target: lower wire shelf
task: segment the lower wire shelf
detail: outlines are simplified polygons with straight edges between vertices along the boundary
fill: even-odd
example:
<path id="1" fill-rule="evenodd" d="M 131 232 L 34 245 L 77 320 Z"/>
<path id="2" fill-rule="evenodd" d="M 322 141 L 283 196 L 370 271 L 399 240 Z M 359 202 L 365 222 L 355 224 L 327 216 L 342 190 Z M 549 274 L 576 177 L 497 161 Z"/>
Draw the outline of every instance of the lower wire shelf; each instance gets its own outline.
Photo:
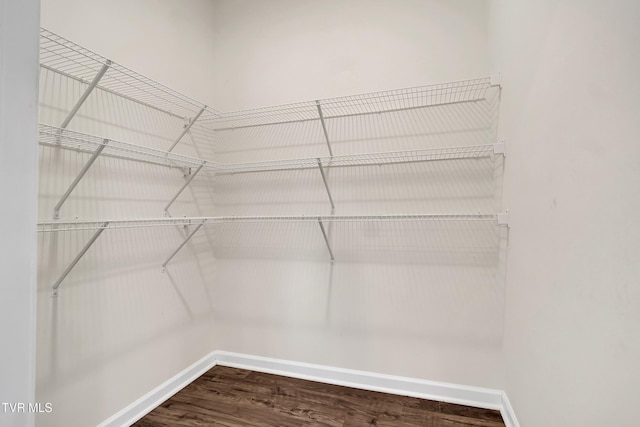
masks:
<path id="1" fill-rule="evenodd" d="M 210 217 L 156 218 L 107 220 L 47 221 L 37 223 L 37 231 L 45 233 L 70 231 L 95 230 L 95 232 L 78 254 L 52 286 L 53 296 L 57 296 L 59 287 L 64 280 L 104 231 L 108 229 L 139 228 L 171 226 L 195 226 L 176 249 L 168 256 L 162 264 L 163 270 L 174 257 L 205 224 L 244 223 L 313 222 L 318 224 L 332 262 L 336 261 L 323 223 L 334 222 L 387 222 L 410 221 L 476 221 L 493 222 L 498 226 L 508 226 L 508 212 L 485 214 L 481 213 L 461 214 L 407 214 L 385 215 L 341 215 L 291 216 L 232 216 Z"/>

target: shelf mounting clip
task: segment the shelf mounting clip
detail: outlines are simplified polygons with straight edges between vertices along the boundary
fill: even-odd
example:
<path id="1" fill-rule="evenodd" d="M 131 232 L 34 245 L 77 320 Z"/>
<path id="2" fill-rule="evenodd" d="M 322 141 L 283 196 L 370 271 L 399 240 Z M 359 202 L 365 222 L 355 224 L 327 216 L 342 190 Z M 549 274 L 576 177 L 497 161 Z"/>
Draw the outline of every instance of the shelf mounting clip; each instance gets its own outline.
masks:
<path id="1" fill-rule="evenodd" d="M 506 145 L 504 140 L 501 140 L 501 141 L 493 145 L 493 148 L 494 154 L 502 154 L 505 158 L 506 156 Z"/>

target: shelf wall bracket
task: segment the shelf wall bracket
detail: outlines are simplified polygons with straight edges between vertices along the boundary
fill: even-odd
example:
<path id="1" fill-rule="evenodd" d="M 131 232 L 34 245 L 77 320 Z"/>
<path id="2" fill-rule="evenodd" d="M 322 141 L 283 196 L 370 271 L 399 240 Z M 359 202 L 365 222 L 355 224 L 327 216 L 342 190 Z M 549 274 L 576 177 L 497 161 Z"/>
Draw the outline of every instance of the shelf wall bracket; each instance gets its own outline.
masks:
<path id="1" fill-rule="evenodd" d="M 501 87 L 501 75 L 502 74 L 498 73 L 491 76 L 490 77 L 490 86 L 497 86 Z"/>
<path id="2" fill-rule="evenodd" d="M 193 125 L 203 113 L 206 110 L 207 106 L 204 106 L 196 116 L 190 120 L 188 124 L 185 127 L 182 132 L 178 137 L 173 144 L 168 150 L 168 152 L 171 152 L 175 147 L 189 131 Z"/>
<path id="3" fill-rule="evenodd" d="M 318 223 L 319 225 L 324 239 L 331 259 L 331 263 L 334 263 L 335 259 L 332 250 L 324 225 L 321 218 L 318 218 Z"/>
<path id="4" fill-rule="evenodd" d="M 167 204 L 164 209 L 165 216 L 168 216 L 168 210 L 169 208 L 186 188 L 196 176 L 202 169 L 206 163 L 207 162 L 204 162 L 192 173 L 183 185 L 174 196 Z"/>
<path id="5" fill-rule="evenodd" d="M 164 262 L 162 265 L 163 269 L 164 270 L 169 262 L 175 257 L 175 256 L 189 241 L 198 231 L 205 223 L 206 222 L 201 222 L 203 223 L 198 224 L 196 228 L 192 231 L 178 247 Z"/>
<path id="6" fill-rule="evenodd" d="M 315 100 L 318 111 L 319 116 L 326 142 L 330 156 L 333 157 L 333 154 L 325 122 L 324 117 L 322 111 L 321 105 L 319 100 Z"/>
<path id="7" fill-rule="evenodd" d="M 102 144 L 94 151 L 91 157 L 87 162 L 63 195 L 54 208 L 54 212 L 53 219 L 59 219 L 59 213 L 62 206 L 68 198 L 78 184 L 85 175 L 106 146 L 110 140 L 104 139 Z"/>
<path id="8" fill-rule="evenodd" d="M 100 227 L 87 243 L 61 275 L 53 285 L 52 288 L 52 297 L 57 297 L 59 287 L 62 282 L 73 269 L 93 244 L 99 237 L 102 233 L 108 226 L 110 222 L 104 222 L 101 229 Z"/>
<path id="9" fill-rule="evenodd" d="M 509 211 L 507 210 L 506 212 L 497 214 L 497 222 L 499 226 L 504 226 L 509 227 L 509 219 L 510 221 L 509 215 Z"/>
<path id="10" fill-rule="evenodd" d="M 494 154 L 501 154 L 506 157 L 506 148 L 505 141 L 503 140 L 498 143 L 494 144 L 493 147 Z"/>
<path id="11" fill-rule="evenodd" d="M 108 59 L 89 85 L 83 94 L 69 113 L 61 125 L 60 129 L 64 130 L 68 125 L 81 107 L 92 92 L 98 84 L 101 79 L 109 68 L 112 62 Z"/>
<path id="12" fill-rule="evenodd" d="M 331 213 L 334 214 L 335 212 L 335 206 L 331 193 L 322 164 L 320 158 L 317 158 L 317 162 L 322 178 L 325 188 L 327 192 L 328 196 L 331 206 Z"/>

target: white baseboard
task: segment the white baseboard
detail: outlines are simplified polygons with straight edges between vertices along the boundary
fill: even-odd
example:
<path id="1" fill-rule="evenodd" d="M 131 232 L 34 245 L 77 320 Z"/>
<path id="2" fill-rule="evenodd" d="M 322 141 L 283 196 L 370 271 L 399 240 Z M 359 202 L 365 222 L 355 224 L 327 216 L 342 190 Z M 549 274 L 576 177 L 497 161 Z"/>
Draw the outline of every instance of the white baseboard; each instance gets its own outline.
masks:
<path id="1" fill-rule="evenodd" d="M 130 426 L 137 421 L 203 374 L 216 365 L 215 352 L 212 352 L 140 398 L 98 425 L 98 427 L 115 427 Z"/>
<path id="2" fill-rule="evenodd" d="M 216 357 L 217 365 L 227 366 L 315 381 L 393 394 L 402 395 L 492 409 L 501 409 L 502 397 L 502 391 L 480 388 L 401 377 L 347 369 L 253 356 L 222 351 L 218 351 Z"/>
<path id="3" fill-rule="evenodd" d="M 506 427 L 520 427 L 519 423 L 515 415 L 515 413 L 505 392 L 502 392 L 502 406 L 500 410 L 503 419 L 505 423 Z"/>
<path id="4" fill-rule="evenodd" d="M 440 401 L 490 409 L 500 410 L 507 427 L 520 427 L 505 393 L 500 390 L 474 387 L 394 376 L 362 371 L 296 362 L 222 351 L 214 351 L 103 422 L 98 427 L 129 426 L 141 418 L 215 365 L 232 367 L 302 379 L 368 390 Z"/>

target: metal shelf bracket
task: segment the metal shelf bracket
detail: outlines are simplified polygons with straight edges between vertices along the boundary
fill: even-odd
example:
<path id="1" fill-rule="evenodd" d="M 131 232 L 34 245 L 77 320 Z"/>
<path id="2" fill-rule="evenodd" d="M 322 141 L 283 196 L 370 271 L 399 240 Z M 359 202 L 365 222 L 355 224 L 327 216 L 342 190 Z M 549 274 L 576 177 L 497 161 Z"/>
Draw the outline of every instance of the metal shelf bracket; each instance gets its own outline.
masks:
<path id="1" fill-rule="evenodd" d="M 333 157 L 333 154 L 325 122 L 324 117 L 322 111 L 321 105 L 319 100 L 315 100 L 316 104 L 323 131 L 328 149 L 330 156 Z"/>
<path id="2" fill-rule="evenodd" d="M 71 184 L 66 191 L 54 208 L 54 212 L 53 219 L 59 219 L 59 212 L 62 206 L 68 198 L 80 181 L 88 171 L 95 161 L 99 156 L 110 140 L 104 139 L 102 144 L 94 151 L 91 157 L 87 162 Z"/>
<path id="3" fill-rule="evenodd" d="M 112 63 L 113 61 L 107 60 L 100 70 L 89 85 L 83 94 L 69 113 L 59 128 L 65 129 L 81 107 L 107 71 Z"/>
<path id="4" fill-rule="evenodd" d="M 319 225 L 324 239 L 331 259 L 331 263 L 334 263 L 335 259 L 330 244 L 324 225 L 321 218 L 318 218 L 318 223 Z"/>
<path id="5" fill-rule="evenodd" d="M 196 116 L 189 120 L 182 132 L 178 137 L 173 144 L 168 150 L 168 152 L 171 152 L 175 147 L 189 131 L 193 125 L 203 113 L 206 110 L 207 106 L 205 105 L 199 112 Z"/>
<path id="6" fill-rule="evenodd" d="M 207 161 L 205 161 L 192 173 L 183 185 L 174 196 L 167 204 L 164 209 L 165 216 L 169 216 L 168 210 L 169 208 L 175 201 L 184 190 L 191 182 L 195 177 L 202 169 L 205 165 Z"/>
<path id="7" fill-rule="evenodd" d="M 328 183 L 326 177 L 322 163 L 320 158 L 317 158 L 317 162 L 322 178 L 325 188 L 327 192 L 328 196 L 331 206 L 331 213 L 334 214 L 335 212 L 335 206 Z"/>
<path id="8" fill-rule="evenodd" d="M 162 265 L 163 269 L 163 272 L 165 270 L 167 265 L 175 256 L 189 241 L 198 231 L 205 223 L 206 222 L 201 222 L 203 223 L 198 224 L 196 228 L 192 231 L 178 247 L 163 263 Z"/>
<path id="9" fill-rule="evenodd" d="M 52 297 L 58 297 L 58 288 L 62 282 L 73 269 L 89 249 L 102 233 L 108 226 L 110 222 L 104 222 L 102 225 L 85 245 L 83 248 L 74 259 L 52 286 Z"/>

